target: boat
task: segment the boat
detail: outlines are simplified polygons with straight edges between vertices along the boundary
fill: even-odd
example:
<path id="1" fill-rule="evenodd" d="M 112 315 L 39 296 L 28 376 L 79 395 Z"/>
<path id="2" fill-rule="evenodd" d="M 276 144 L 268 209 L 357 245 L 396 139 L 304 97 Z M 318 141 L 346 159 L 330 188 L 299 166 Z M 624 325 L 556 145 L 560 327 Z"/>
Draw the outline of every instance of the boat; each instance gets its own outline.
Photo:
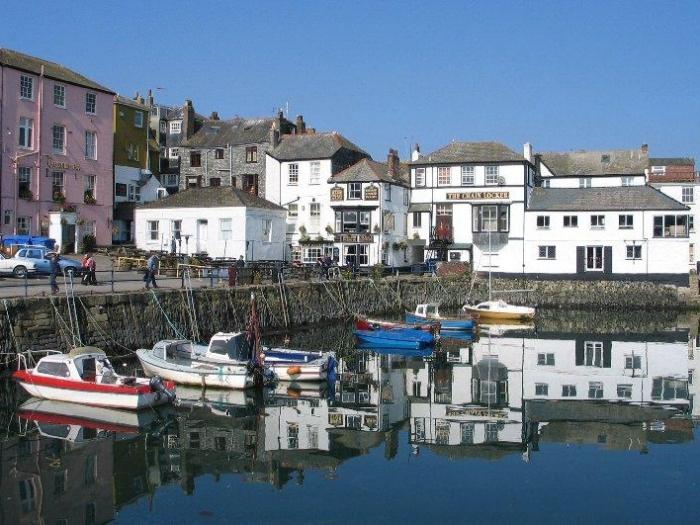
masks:
<path id="1" fill-rule="evenodd" d="M 476 326 L 476 320 L 472 317 L 444 317 L 440 315 L 438 303 L 425 303 L 417 305 L 414 313 L 407 312 L 405 316 L 406 323 L 413 324 L 420 324 L 432 321 L 439 322 L 440 326 L 441 332 L 448 331 L 472 331 Z"/>
<path id="2" fill-rule="evenodd" d="M 502 300 L 490 300 L 473 305 L 463 305 L 463 311 L 472 315 L 478 316 L 480 322 L 488 324 L 505 324 L 509 321 L 524 323 L 532 321 L 535 316 L 536 311 L 534 307 L 512 305 Z"/>
<path id="3" fill-rule="evenodd" d="M 228 340 L 218 340 L 211 353 L 221 353 L 225 356 L 232 355 L 226 361 L 216 362 L 205 361 L 194 358 L 196 352 L 193 348 L 193 342 L 186 340 L 163 340 L 158 342 L 150 349 L 138 349 L 136 353 L 146 376 L 159 376 L 183 385 L 197 385 L 203 387 L 225 388 L 242 390 L 256 386 L 256 381 L 254 375 L 254 365 L 250 358 L 248 346 L 241 348 L 238 339 L 232 338 Z"/>
<path id="4" fill-rule="evenodd" d="M 374 348 L 416 349 L 426 348 L 435 344 L 436 338 L 433 333 L 412 329 L 389 329 L 361 330 L 355 329 L 354 333 L 360 343 L 368 345 Z"/>
<path id="5" fill-rule="evenodd" d="M 440 329 L 440 323 L 436 321 L 428 322 L 421 324 L 411 324 L 379 320 L 372 319 L 361 316 L 357 316 L 355 320 L 355 327 L 359 330 L 386 329 L 394 329 L 398 328 L 403 329 L 408 329 L 421 330 L 434 333 L 439 333 Z"/>
<path id="6" fill-rule="evenodd" d="M 355 346 L 355 350 L 385 355 L 395 355 L 407 357 L 429 357 L 433 354 L 433 349 L 429 347 L 419 348 L 406 348 L 384 347 L 376 347 L 367 343 L 361 343 Z"/>
<path id="7" fill-rule="evenodd" d="M 32 397 L 99 407 L 108 407 L 135 410 L 171 403 L 175 398 L 175 387 L 173 383 L 163 380 L 157 375 L 149 379 L 117 375 L 102 349 L 88 346 L 74 348 L 67 355 L 55 350 L 41 351 L 47 355 L 39 360 L 34 368 L 27 368 L 27 353 L 19 354 L 18 369 L 12 373 L 14 378 Z"/>
<path id="8" fill-rule="evenodd" d="M 324 381 L 335 372 L 337 364 L 335 354 L 331 352 L 310 351 L 273 347 L 263 347 L 264 362 L 275 374 L 278 380 L 291 382 Z"/>

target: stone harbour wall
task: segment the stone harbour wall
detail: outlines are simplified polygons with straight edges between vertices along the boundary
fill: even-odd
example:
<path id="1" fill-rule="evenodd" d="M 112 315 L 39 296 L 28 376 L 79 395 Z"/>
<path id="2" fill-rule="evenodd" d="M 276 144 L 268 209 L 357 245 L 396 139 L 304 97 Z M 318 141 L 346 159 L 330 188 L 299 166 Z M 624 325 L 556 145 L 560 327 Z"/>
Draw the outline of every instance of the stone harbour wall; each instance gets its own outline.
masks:
<path id="1" fill-rule="evenodd" d="M 291 283 L 283 287 L 272 285 L 203 289 L 194 290 L 195 318 L 200 340 L 206 340 L 216 331 L 236 331 L 244 328 L 249 315 L 251 291 L 256 295 L 262 330 L 288 332 L 305 325 L 346 320 L 355 313 L 376 315 L 391 314 L 397 319 L 406 308 L 412 310 L 417 302 L 439 302 L 445 310 L 458 308 L 469 298 L 472 303 L 484 300 L 488 297 L 487 281 L 477 281 L 473 286 L 469 281 L 407 276 L 379 280 L 363 279 L 344 281 Z M 0 349 L 5 355 L 4 362 L 17 350 L 54 348 L 65 351 L 75 343 L 73 334 L 79 332 L 82 343 L 100 346 L 115 354 L 123 354 L 165 338 L 192 337 L 193 319 L 187 306 L 186 294 L 182 291 L 161 291 L 156 294 L 142 292 L 84 296 L 76 296 L 74 310 L 78 329 L 72 324 L 66 297 L 7 300 L 0 310 Z M 644 283 L 608 282 L 520 282 L 516 280 L 493 280 L 493 290 L 529 290 L 494 294 L 512 303 L 536 305 L 541 308 L 625 311 L 636 310 L 659 311 L 677 311 L 697 308 L 697 303 L 691 302 L 674 287 Z"/>

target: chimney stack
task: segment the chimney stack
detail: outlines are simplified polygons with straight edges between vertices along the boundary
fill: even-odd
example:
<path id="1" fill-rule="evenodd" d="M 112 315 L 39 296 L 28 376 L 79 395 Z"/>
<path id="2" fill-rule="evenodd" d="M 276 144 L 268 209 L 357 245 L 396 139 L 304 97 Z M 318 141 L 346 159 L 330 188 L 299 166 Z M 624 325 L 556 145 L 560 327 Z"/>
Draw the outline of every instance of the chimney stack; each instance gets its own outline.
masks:
<path id="1" fill-rule="evenodd" d="M 411 155 L 411 161 L 416 161 L 421 157 L 420 148 L 419 144 L 416 143 L 413 147 Z"/>
<path id="2" fill-rule="evenodd" d="M 533 162 L 533 147 L 531 143 L 527 142 L 526 142 L 523 147 L 523 154 L 524 158 L 530 162 Z"/>
<path id="3" fill-rule="evenodd" d="M 193 105 L 191 100 L 187 99 L 183 107 L 183 119 L 182 128 L 184 135 L 185 140 L 189 138 L 194 134 L 195 120 L 195 113 Z"/>
<path id="4" fill-rule="evenodd" d="M 219 116 L 217 111 L 212 111 L 210 116 L 210 120 L 214 120 L 217 121 L 219 120 Z"/>
<path id="5" fill-rule="evenodd" d="M 151 91 L 149 88 L 147 98 L 149 107 L 154 105 L 154 98 L 152 94 L 152 89 Z"/>
<path id="6" fill-rule="evenodd" d="M 299 134 L 304 134 L 306 131 L 306 123 L 305 123 L 302 115 L 297 115 L 295 124 L 296 126 L 296 133 Z"/>
<path id="7" fill-rule="evenodd" d="M 387 161 L 388 171 L 389 175 L 393 178 L 397 177 L 399 173 L 399 160 L 398 151 L 394 149 L 389 149 L 387 157 Z"/>
<path id="8" fill-rule="evenodd" d="M 648 144 L 644 143 L 643 143 L 640 148 L 642 152 L 642 154 L 647 155 L 648 153 Z"/>
<path id="9" fill-rule="evenodd" d="M 274 122 L 270 128 L 269 133 L 269 141 L 273 149 L 278 146 L 280 141 L 280 133 L 277 127 L 277 122 Z"/>

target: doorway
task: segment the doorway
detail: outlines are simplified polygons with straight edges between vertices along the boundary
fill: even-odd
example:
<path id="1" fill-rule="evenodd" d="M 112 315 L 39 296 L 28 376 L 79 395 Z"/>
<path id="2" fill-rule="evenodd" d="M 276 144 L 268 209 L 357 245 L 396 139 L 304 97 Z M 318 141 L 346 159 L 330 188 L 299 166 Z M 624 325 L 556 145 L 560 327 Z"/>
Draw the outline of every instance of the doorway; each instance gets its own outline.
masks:
<path id="1" fill-rule="evenodd" d="M 208 220 L 204 219 L 197 219 L 196 238 L 196 253 L 202 253 L 207 251 L 208 231 Z"/>

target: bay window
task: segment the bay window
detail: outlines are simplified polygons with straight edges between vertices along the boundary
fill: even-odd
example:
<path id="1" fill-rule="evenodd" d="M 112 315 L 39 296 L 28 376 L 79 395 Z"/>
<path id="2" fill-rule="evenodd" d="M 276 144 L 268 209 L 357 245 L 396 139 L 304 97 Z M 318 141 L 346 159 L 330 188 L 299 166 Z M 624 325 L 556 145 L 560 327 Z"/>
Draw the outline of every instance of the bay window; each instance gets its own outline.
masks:
<path id="1" fill-rule="evenodd" d="M 688 223 L 687 216 L 683 215 L 665 215 L 661 216 L 654 216 L 653 229 L 653 236 L 657 238 L 664 237 L 688 237 Z"/>

